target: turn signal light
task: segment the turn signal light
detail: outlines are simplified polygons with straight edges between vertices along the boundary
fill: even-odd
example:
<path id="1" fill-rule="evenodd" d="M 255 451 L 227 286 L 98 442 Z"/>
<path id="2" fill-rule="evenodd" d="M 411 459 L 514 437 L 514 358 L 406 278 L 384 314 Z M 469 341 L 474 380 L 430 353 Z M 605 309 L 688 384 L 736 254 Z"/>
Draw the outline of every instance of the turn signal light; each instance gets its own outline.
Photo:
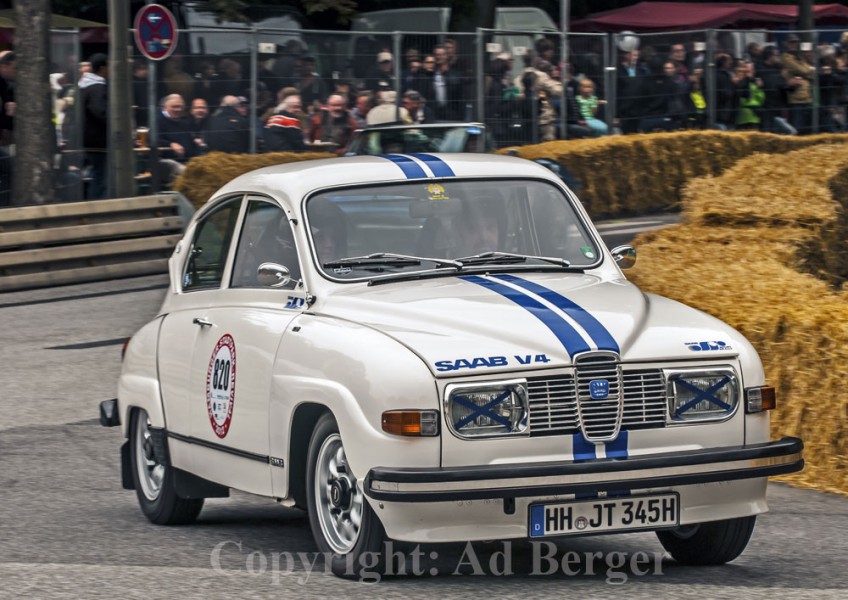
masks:
<path id="1" fill-rule="evenodd" d="M 746 389 L 746 400 L 747 412 L 754 413 L 776 409 L 776 395 L 775 388 L 770 386 L 761 386 L 763 387 L 750 388 Z"/>
<path id="2" fill-rule="evenodd" d="M 400 410 L 394 411 L 387 411 L 382 414 L 382 430 L 393 435 L 408 436 L 438 436 L 438 413 L 434 411 Z"/>

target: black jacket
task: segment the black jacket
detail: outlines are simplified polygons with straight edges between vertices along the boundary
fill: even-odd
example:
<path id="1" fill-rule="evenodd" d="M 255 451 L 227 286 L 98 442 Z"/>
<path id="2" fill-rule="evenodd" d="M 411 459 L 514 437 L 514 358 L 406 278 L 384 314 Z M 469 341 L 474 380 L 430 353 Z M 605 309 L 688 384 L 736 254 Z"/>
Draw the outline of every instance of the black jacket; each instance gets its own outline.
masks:
<path id="1" fill-rule="evenodd" d="M 209 151 L 217 151 L 233 153 L 248 153 L 250 149 L 250 123 L 248 119 L 240 114 L 236 108 L 231 106 L 225 106 L 210 119 L 206 133 L 206 141 Z"/>
<path id="2" fill-rule="evenodd" d="M 83 128 L 83 145 L 87 149 L 105 150 L 108 146 L 108 88 L 105 82 L 100 78 L 96 78 L 89 73 L 85 73 L 81 79 L 79 85 L 84 123 Z"/>
<path id="3" fill-rule="evenodd" d="M 171 158 L 183 162 L 199 155 L 200 151 L 194 140 L 192 119 L 185 117 L 178 119 L 171 119 L 161 112 L 157 114 L 158 134 L 157 146 L 162 147 L 168 147 L 172 143 L 178 143 L 184 148 L 185 154 L 181 157 L 176 155 L 171 151 L 164 151 L 161 155 L 165 158 Z"/>

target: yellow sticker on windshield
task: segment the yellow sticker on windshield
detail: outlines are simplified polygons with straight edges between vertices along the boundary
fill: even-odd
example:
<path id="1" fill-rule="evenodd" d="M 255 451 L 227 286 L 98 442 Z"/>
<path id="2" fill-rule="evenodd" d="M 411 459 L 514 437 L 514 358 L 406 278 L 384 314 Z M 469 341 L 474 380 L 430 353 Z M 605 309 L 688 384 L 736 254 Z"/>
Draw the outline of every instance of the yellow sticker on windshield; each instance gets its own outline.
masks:
<path id="1" fill-rule="evenodd" d="M 432 183 L 427 185 L 427 192 L 430 200 L 434 201 L 449 200 L 449 198 L 445 191 L 444 187 L 441 185 L 436 183 Z"/>

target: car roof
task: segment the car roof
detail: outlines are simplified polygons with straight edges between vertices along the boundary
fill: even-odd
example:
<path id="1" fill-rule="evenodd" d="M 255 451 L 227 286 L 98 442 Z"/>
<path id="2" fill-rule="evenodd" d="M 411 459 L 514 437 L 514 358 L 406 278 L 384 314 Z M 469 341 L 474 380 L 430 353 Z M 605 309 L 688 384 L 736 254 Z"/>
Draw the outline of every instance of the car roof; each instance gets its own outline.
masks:
<path id="1" fill-rule="evenodd" d="M 412 155 L 398 154 L 370 156 L 366 155 L 302 161 L 265 167 L 239 176 L 221 188 L 213 198 L 236 193 L 254 192 L 283 199 L 287 198 L 293 202 L 316 190 L 340 186 L 387 182 L 418 180 L 426 182 L 440 179 L 493 177 L 504 178 L 536 178 L 559 182 L 559 178 L 548 169 L 531 161 L 515 157 L 480 153 L 429 153 Z"/>
<path id="2" fill-rule="evenodd" d="M 480 128 L 485 130 L 486 126 L 482 123 L 472 122 L 438 122 L 436 123 L 431 123 L 413 124 L 401 123 L 385 124 L 369 126 L 365 128 L 356 130 L 358 132 L 366 132 L 386 130 L 395 130 L 399 129 L 403 130 L 414 129 L 427 129 L 436 128 L 440 129 L 449 128 L 474 127 Z"/>

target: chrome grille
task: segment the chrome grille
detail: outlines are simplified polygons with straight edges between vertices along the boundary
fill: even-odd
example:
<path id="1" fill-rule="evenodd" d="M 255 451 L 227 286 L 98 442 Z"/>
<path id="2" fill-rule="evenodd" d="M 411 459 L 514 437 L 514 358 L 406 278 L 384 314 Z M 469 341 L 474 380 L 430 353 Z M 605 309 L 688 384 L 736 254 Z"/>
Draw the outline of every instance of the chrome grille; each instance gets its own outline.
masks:
<path id="1" fill-rule="evenodd" d="M 578 424 L 576 397 L 574 379 L 570 376 L 553 378 L 535 379 L 528 380 L 528 398 L 531 435 L 540 434 L 570 433 L 577 430 Z"/>
<path id="2" fill-rule="evenodd" d="M 662 371 L 655 369 L 650 370 L 623 371 L 622 375 L 624 387 L 624 406 L 622 422 L 622 429 L 661 427 L 665 426 L 667 410 L 666 388 Z"/>
<path id="3" fill-rule="evenodd" d="M 579 430 L 579 425 L 575 381 L 571 375 L 528 379 L 528 395 L 531 436 L 563 435 L 575 433 Z M 623 395 L 623 408 L 622 429 L 632 429 L 664 427 L 666 410 L 665 385 L 661 370 L 657 369 L 622 371 Z"/>
<path id="4" fill-rule="evenodd" d="M 621 374 L 616 355 L 608 354 L 592 354 L 577 358 L 575 370 L 578 415 L 585 438 L 589 441 L 603 441 L 616 438 L 620 428 L 622 413 L 622 404 L 621 400 L 622 390 Z M 606 381 L 608 388 L 605 398 L 593 398 L 590 391 L 590 384 L 594 381 Z"/>

